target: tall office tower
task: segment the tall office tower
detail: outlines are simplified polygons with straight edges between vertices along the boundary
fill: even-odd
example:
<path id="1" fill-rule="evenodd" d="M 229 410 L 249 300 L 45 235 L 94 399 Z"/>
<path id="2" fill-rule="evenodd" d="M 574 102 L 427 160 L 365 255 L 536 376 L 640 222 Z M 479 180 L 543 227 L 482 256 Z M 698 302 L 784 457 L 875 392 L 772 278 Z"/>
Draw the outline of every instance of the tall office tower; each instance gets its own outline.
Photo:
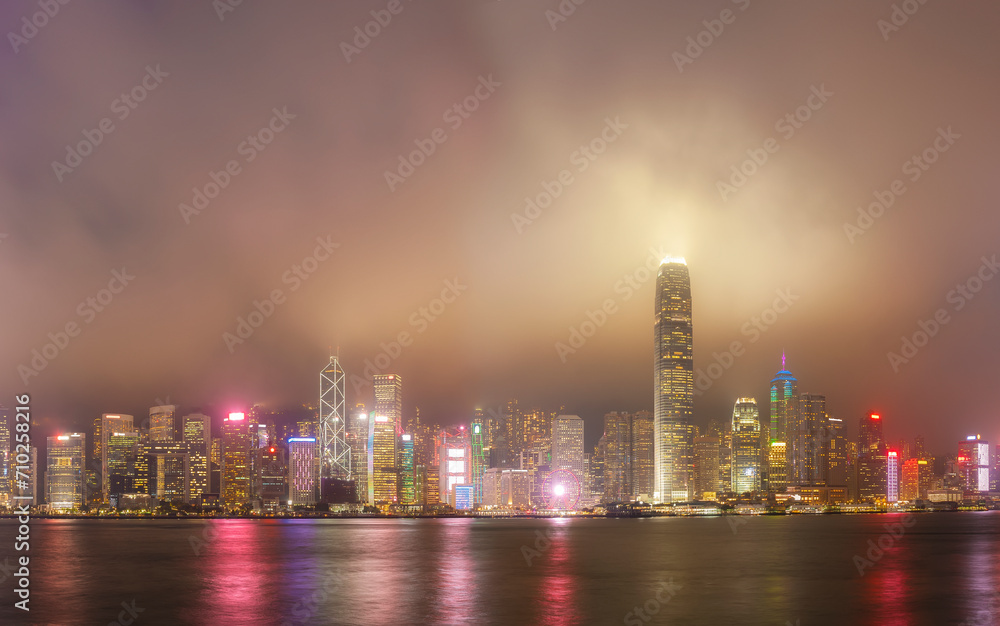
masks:
<path id="1" fill-rule="evenodd" d="M 84 484 L 84 460 L 86 445 L 86 435 L 82 433 L 68 433 L 68 434 L 47 438 L 47 458 L 45 480 L 45 489 L 47 501 L 52 510 L 61 511 L 79 509 L 83 506 Z"/>
<path id="2" fill-rule="evenodd" d="M 772 442 L 769 444 L 768 467 L 768 490 L 775 493 L 785 493 L 787 485 L 787 444 L 784 442 Z"/>
<path id="3" fill-rule="evenodd" d="M 191 481 L 190 460 L 187 446 L 184 442 L 168 441 L 169 442 L 150 443 L 147 448 L 148 468 L 148 492 L 152 499 L 168 502 L 180 501 L 186 503 L 190 502 L 190 485 Z"/>
<path id="4" fill-rule="evenodd" d="M 503 436 L 506 446 L 502 454 L 503 467 L 518 467 L 520 455 L 524 450 L 524 417 L 519 407 L 516 399 L 509 399 L 504 408 L 502 416 L 503 424 Z"/>
<path id="5" fill-rule="evenodd" d="M 398 503 L 397 439 L 396 427 L 390 416 L 375 411 L 369 417 L 369 445 L 368 464 L 370 468 L 369 496 L 369 502 L 373 504 Z"/>
<path id="6" fill-rule="evenodd" d="M 200 413 L 186 414 L 182 419 L 182 431 L 183 441 L 187 447 L 189 454 L 190 471 L 191 479 L 189 487 L 189 494 L 192 499 L 196 499 L 205 493 L 210 493 L 211 421 L 210 417 Z"/>
<path id="7" fill-rule="evenodd" d="M 250 499 L 250 478 L 251 464 L 250 460 L 251 446 L 248 421 L 245 414 L 241 412 L 232 412 L 224 419 L 222 437 L 222 466 L 221 487 L 223 508 L 234 509 L 248 503 Z"/>
<path id="8" fill-rule="evenodd" d="M 732 491 L 739 495 L 749 492 L 756 492 L 761 490 L 760 466 L 761 462 L 761 431 L 758 407 L 755 398 L 743 397 L 736 401 L 732 418 L 731 477 Z"/>
<path id="9" fill-rule="evenodd" d="M 721 442 L 717 436 L 704 436 L 695 438 L 694 442 L 695 456 L 695 498 L 704 499 L 708 493 L 714 499 L 721 490 L 720 475 L 720 452 Z"/>
<path id="10" fill-rule="evenodd" d="M 574 473 L 581 486 L 585 484 L 586 478 L 584 471 L 584 422 L 578 415 L 559 415 L 553 420 L 552 429 L 552 471 L 561 470 L 568 470 Z"/>
<path id="11" fill-rule="evenodd" d="M 346 431 L 345 374 L 336 356 L 331 355 L 329 364 L 320 372 L 320 416 L 319 420 L 321 460 L 322 465 L 321 476 L 338 478 L 346 480 L 352 478 L 352 459 Z"/>
<path id="12" fill-rule="evenodd" d="M 472 485 L 471 466 L 471 442 L 464 429 L 448 431 L 442 431 L 437 438 L 437 445 L 439 464 L 439 479 L 438 490 L 440 501 L 455 506 L 455 485 Z"/>
<path id="13" fill-rule="evenodd" d="M 783 353 L 782 358 L 782 368 L 771 381 L 770 390 L 770 442 L 784 442 L 787 456 L 784 464 L 787 472 L 793 464 L 792 452 L 793 446 L 789 440 L 800 431 L 800 415 L 798 401 L 797 379 L 786 368 L 786 359 Z M 789 476 L 786 472 L 785 485 Z M 769 482 L 769 489 L 774 491 Z"/>
<path id="14" fill-rule="evenodd" d="M 823 462 L 823 447 L 820 435 L 824 432 L 827 420 L 825 396 L 805 393 L 800 396 L 797 419 L 795 421 L 795 428 L 789 428 L 790 461 L 789 466 L 789 483 L 799 485 L 816 485 L 824 482 L 820 475 Z"/>
<path id="15" fill-rule="evenodd" d="M 176 432 L 176 423 L 177 405 L 163 405 L 149 408 L 149 437 L 150 441 L 156 443 L 174 441 L 177 439 Z"/>
<path id="16" fill-rule="evenodd" d="M 883 436 L 882 417 L 880 414 L 872 413 L 868 413 L 860 419 L 859 430 L 859 455 L 863 455 L 867 452 L 877 452 L 880 446 L 884 445 L 885 441 Z"/>
<path id="17" fill-rule="evenodd" d="M 213 437 L 211 441 L 210 464 L 209 462 L 210 474 L 209 485 L 210 493 L 221 494 L 222 488 L 223 441 L 221 437 Z"/>
<path id="18" fill-rule="evenodd" d="M 470 428 L 470 433 L 472 460 L 472 483 L 474 487 L 474 502 L 477 506 L 483 503 L 483 477 L 487 467 L 487 463 L 486 450 L 484 444 L 484 438 L 482 418 L 474 418 Z"/>
<path id="19" fill-rule="evenodd" d="M 603 465 L 604 469 L 603 486 L 603 501 L 608 502 L 618 502 L 629 501 L 632 495 L 631 474 L 632 448 L 632 416 L 624 412 L 611 412 L 604 415 L 604 432 L 603 436 L 604 446 Z"/>
<path id="20" fill-rule="evenodd" d="M 412 434 L 405 433 L 400 436 L 399 447 L 399 459 L 398 463 L 399 471 L 399 500 L 401 504 L 412 505 L 417 503 L 416 497 L 414 463 L 414 443 Z"/>
<path id="21" fill-rule="evenodd" d="M 100 421 L 97 425 L 100 433 L 94 433 L 100 437 L 100 447 L 95 445 L 95 449 L 100 451 L 100 470 L 102 502 L 107 503 L 110 489 L 109 476 L 107 465 L 108 459 L 107 451 L 108 439 L 114 432 L 131 432 L 135 430 L 133 423 L 133 416 L 121 414 L 106 414 L 101 414 Z"/>
<path id="22" fill-rule="evenodd" d="M 14 429 L 14 412 L 0 404 L 0 506 L 10 504 L 15 485 L 16 470 L 11 468 L 16 464 L 12 462 L 14 457 L 11 434 Z M 32 466 L 32 472 L 37 471 Z"/>
<path id="23" fill-rule="evenodd" d="M 647 411 L 639 411 L 632 415 L 631 447 L 632 453 L 631 474 L 632 496 L 649 501 L 655 489 L 654 430 L 655 432 L 653 412 Z"/>
<path id="24" fill-rule="evenodd" d="M 824 463 L 821 468 L 821 477 L 827 485 L 836 486 L 847 486 L 848 470 L 851 460 L 848 448 L 848 442 L 846 434 L 846 426 L 841 419 L 827 416 L 826 439 L 824 446 Z"/>
<path id="25" fill-rule="evenodd" d="M 109 502 L 115 505 L 119 504 L 121 495 L 128 493 L 136 493 L 137 461 L 140 451 L 139 436 L 138 432 L 131 431 L 109 433 L 107 440 L 107 465 L 109 488 Z"/>
<path id="26" fill-rule="evenodd" d="M 691 288 L 688 268 L 684 259 L 666 257 L 658 268 L 655 296 L 654 321 L 654 437 L 655 479 L 654 500 L 666 503 L 686 501 L 691 497 L 693 489 L 693 340 Z"/>
<path id="27" fill-rule="evenodd" d="M 963 481 L 965 490 L 982 494 L 990 491 L 990 448 L 988 442 L 977 434 L 968 436 L 965 441 L 959 443 L 958 458 L 958 470 Z"/>
<path id="28" fill-rule="evenodd" d="M 733 492 L 732 483 L 732 421 L 730 420 L 721 428 L 722 434 L 720 441 L 720 453 L 719 474 L 720 488 L 723 493 L 729 493 Z"/>
<path id="29" fill-rule="evenodd" d="M 260 461 L 258 464 L 260 475 L 261 492 L 260 496 L 263 508 L 267 513 L 274 513 L 288 503 L 289 495 L 288 467 L 284 448 L 275 443 L 259 450 Z"/>
<path id="30" fill-rule="evenodd" d="M 368 502 L 369 482 L 369 469 L 368 462 L 369 450 L 368 446 L 369 422 L 369 416 L 363 405 L 358 405 L 351 413 L 349 417 L 349 425 L 347 435 L 352 457 L 352 470 L 355 482 L 355 487 L 359 502 Z"/>
<path id="31" fill-rule="evenodd" d="M 319 476 L 317 470 L 316 448 L 317 440 L 313 437 L 294 437 L 288 439 L 288 479 L 289 501 L 292 506 L 307 506 L 314 505 L 317 501 L 317 495 L 319 488 Z"/>
<path id="32" fill-rule="evenodd" d="M 373 382 L 375 399 L 375 414 L 388 417 L 391 425 L 401 433 L 403 429 L 402 418 L 402 400 L 401 379 L 399 375 L 393 374 L 382 374 L 374 376 Z"/>
<path id="33" fill-rule="evenodd" d="M 909 501 L 927 498 L 927 493 L 933 479 L 933 467 L 927 459 L 911 458 L 903 463 L 902 478 L 902 484 L 900 490 L 900 498 Z"/>
<path id="34" fill-rule="evenodd" d="M 888 452 L 884 444 L 880 444 L 876 450 L 861 453 L 858 458 L 856 464 L 858 500 L 868 502 L 875 502 L 884 501 L 887 496 L 888 474 L 887 460 Z"/>
<path id="35" fill-rule="evenodd" d="M 529 412 L 522 413 L 523 428 L 522 450 L 530 449 L 536 440 L 550 436 L 550 419 L 548 413 L 536 408 Z"/>
<path id="36" fill-rule="evenodd" d="M 887 469 L 886 475 L 887 479 L 886 488 L 886 499 L 889 504 L 899 502 L 899 453 L 895 450 L 888 450 L 887 453 L 886 465 Z"/>

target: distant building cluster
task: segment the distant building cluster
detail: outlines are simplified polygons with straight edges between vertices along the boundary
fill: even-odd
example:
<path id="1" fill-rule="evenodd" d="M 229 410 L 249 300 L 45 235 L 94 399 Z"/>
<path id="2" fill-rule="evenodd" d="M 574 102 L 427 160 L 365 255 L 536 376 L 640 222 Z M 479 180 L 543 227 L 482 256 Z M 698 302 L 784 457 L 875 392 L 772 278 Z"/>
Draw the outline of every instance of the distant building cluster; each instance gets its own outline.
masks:
<path id="1" fill-rule="evenodd" d="M 736 398 L 731 418 L 711 420 L 703 429 L 693 424 L 694 371 L 690 276 L 684 259 L 666 258 L 659 267 L 654 307 L 654 411 L 608 412 L 596 447 L 586 450 L 583 419 L 565 412 L 521 407 L 515 399 L 498 408 L 474 410 L 466 424 L 447 427 L 425 422 L 416 408 L 412 419 L 404 419 L 403 382 L 397 373 L 373 375 L 374 405 L 346 407 L 344 372 L 336 356 L 321 370 L 319 403 L 289 412 L 257 405 L 225 415 L 217 432 L 210 416 L 197 412 L 183 414 L 177 405 L 154 406 L 140 425 L 132 415 L 106 413 L 96 418 L 89 433 L 70 432 L 50 437 L 40 466 L 36 447 L 29 450 L 34 470 L 29 481 L 14 480 L 13 412 L 0 408 L 0 504 L 10 505 L 14 496 L 31 496 L 35 506 L 52 512 L 182 510 L 276 514 L 335 505 L 368 512 L 425 513 L 474 510 L 502 514 L 530 511 L 567 511 L 643 503 L 661 507 L 710 501 L 733 506 L 794 503 L 829 505 L 853 503 L 888 504 L 921 500 L 958 502 L 1000 495 L 998 454 L 981 435 L 969 435 L 952 455 L 931 457 L 919 435 L 914 441 L 888 441 L 883 434 L 884 416 L 875 412 L 860 416 L 857 440 L 848 439 L 844 421 L 828 414 L 824 395 L 799 392 L 797 379 L 783 363 L 770 382 L 769 421 L 764 424 L 756 397 Z"/>

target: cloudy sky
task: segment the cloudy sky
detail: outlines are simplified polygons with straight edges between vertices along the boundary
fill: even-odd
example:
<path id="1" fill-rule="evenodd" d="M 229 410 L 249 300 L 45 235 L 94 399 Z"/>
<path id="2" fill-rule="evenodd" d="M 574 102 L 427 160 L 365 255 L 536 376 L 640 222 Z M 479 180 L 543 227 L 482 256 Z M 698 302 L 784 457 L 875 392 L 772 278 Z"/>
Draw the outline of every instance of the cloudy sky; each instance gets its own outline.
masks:
<path id="1" fill-rule="evenodd" d="M 803 392 L 826 393 L 831 413 L 854 424 L 869 408 L 883 412 L 891 439 L 924 434 L 935 451 L 949 453 L 968 432 L 1000 439 L 997 394 L 1000 286 L 991 259 L 1000 254 L 996 187 L 1000 59 L 1000 9 L 993 3 L 780 3 L 751 0 L 672 3 L 589 0 L 580 6 L 548 0 L 485 2 L 334 2 L 70 3 L 47 17 L 33 0 L 10 0 L 0 10 L 7 48 L 0 58 L 0 233 L 5 405 L 26 389 L 31 395 L 40 434 L 90 423 L 101 411 L 143 413 L 159 398 L 185 405 L 316 402 L 317 376 L 333 345 L 358 384 L 348 386 L 348 403 L 369 402 L 365 360 L 404 377 L 406 412 L 418 405 L 424 418 L 452 424 L 509 397 L 582 415 L 595 430 L 604 411 L 652 408 L 652 275 L 643 269 L 668 254 L 686 257 L 692 275 L 696 368 L 705 371 L 739 340 L 741 353 L 695 402 L 696 422 L 729 418 L 735 397 L 753 394 L 763 403 L 783 350 Z M 937 316 L 936 331 L 925 343 L 919 323 Z M 592 336 L 571 342 L 572 328 Z"/>

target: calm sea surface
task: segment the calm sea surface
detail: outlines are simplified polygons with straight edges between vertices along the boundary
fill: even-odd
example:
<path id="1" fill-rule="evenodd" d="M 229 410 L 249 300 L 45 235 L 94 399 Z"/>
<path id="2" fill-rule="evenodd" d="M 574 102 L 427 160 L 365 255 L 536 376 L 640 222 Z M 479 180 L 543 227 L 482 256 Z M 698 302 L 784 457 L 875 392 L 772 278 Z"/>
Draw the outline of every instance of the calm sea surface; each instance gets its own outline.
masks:
<path id="1" fill-rule="evenodd" d="M 884 525 L 901 521 L 901 515 L 809 516 L 718 518 L 477 520 L 471 519 L 372 520 L 186 520 L 170 521 L 32 520 L 31 613 L 13 610 L 12 577 L 4 579 L 0 624 L 116 624 L 125 604 L 141 609 L 133 624 L 643 624 L 930 624 L 1000 625 L 1000 512 L 921 514 L 890 547 Z M 0 519 L 0 560 L 13 557 L 13 521 Z M 864 556 L 879 539 L 886 548 L 860 576 L 853 556 Z"/>

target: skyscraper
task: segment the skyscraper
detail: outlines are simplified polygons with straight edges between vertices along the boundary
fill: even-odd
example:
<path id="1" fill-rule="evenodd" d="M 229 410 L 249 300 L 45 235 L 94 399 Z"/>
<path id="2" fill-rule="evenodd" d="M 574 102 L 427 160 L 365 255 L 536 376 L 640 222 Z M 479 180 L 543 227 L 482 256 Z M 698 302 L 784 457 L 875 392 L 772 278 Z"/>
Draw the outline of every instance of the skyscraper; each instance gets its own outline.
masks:
<path id="1" fill-rule="evenodd" d="M 552 470 L 568 470 L 574 473 L 580 485 L 584 485 L 586 480 L 584 472 L 584 422 L 578 415 L 559 415 L 552 422 Z"/>
<path id="2" fill-rule="evenodd" d="M 291 506 L 314 505 L 317 501 L 317 494 L 319 487 L 319 479 L 316 460 L 316 438 L 310 437 L 294 437 L 288 439 L 288 479 L 289 501 Z"/>
<path id="3" fill-rule="evenodd" d="M 695 496 L 700 499 L 708 497 L 715 498 L 721 489 L 719 466 L 721 440 L 715 436 L 703 436 L 694 438 L 695 452 Z"/>
<path id="4" fill-rule="evenodd" d="M 374 504 L 378 503 L 385 504 L 398 502 L 397 438 L 395 425 L 390 416 L 372 412 L 369 421 L 369 455 L 368 462 L 371 469 L 370 476 L 369 492 L 370 496 L 369 501 Z"/>
<path id="5" fill-rule="evenodd" d="M 759 491 L 761 487 L 760 476 L 761 452 L 760 446 L 761 442 L 759 412 L 755 398 L 743 397 L 735 402 L 732 423 L 731 473 L 732 489 L 736 494 Z"/>
<path id="6" fill-rule="evenodd" d="M 411 505 L 416 503 L 415 479 L 414 470 L 414 443 L 412 434 L 406 433 L 401 435 L 399 445 L 399 459 L 398 463 L 399 471 L 399 497 L 400 503 L 404 504 Z"/>
<path id="7" fill-rule="evenodd" d="M 182 430 L 183 440 L 189 452 L 190 461 L 190 477 L 189 494 L 192 499 L 198 499 L 202 494 L 210 492 L 211 421 L 209 416 L 199 413 L 195 413 L 183 416 L 183 426 Z"/>
<path id="8" fill-rule="evenodd" d="M 604 474 L 603 487 L 603 502 L 616 502 L 629 501 L 632 494 L 631 475 L 632 447 L 631 443 L 632 416 L 624 412 L 612 412 L 604 415 L 604 439 L 605 445 L 603 463 Z"/>
<path id="9" fill-rule="evenodd" d="M 83 503 L 84 487 L 84 459 L 86 444 L 86 436 L 82 433 L 68 433 L 68 434 L 47 438 L 47 456 L 45 480 L 45 489 L 47 501 L 51 509 L 58 511 L 80 509 Z"/>
<path id="10" fill-rule="evenodd" d="M 799 485 L 816 485 L 824 481 L 820 477 L 823 452 L 820 434 L 824 433 L 827 420 L 825 396 L 816 394 L 802 394 L 799 399 L 799 409 L 794 428 L 789 429 L 789 443 L 792 447 L 790 451 L 789 483 Z"/>
<path id="11" fill-rule="evenodd" d="M 402 421 L 402 400 L 401 379 L 399 375 L 393 374 L 380 374 L 374 376 L 373 381 L 375 401 L 375 413 L 389 418 L 390 422 L 398 432 L 403 432 L 404 428 Z"/>
<path id="12" fill-rule="evenodd" d="M 883 430 L 882 425 L 882 415 L 870 412 L 861 418 L 859 425 L 860 440 L 859 445 L 859 455 L 869 452 L 876 452 L 880 445 L 884 444 Z"/>
<path id="13" fill-rule="evenodd" d="M 967 436 L 965 441 L 959 442 L 958 457 L 958 466 L 964 485 L 965 490 L 973 492 L 986 493 L 990 488 L 990 446 L 979 434 Z"/>
<path id="14" fill-rule="evenodd" d="M 692 306 L 689 271 L 684 259 L 668 257 L 661 263 L 658 271 L 655 298 L 654 321 L 654 435 L 655 481 L 654 500 L 666 503 L 689 500 L 693 486 L 693 356 Z"/>
<path id="15" fill-rule="evenodd" d="M 350 448 L 347 442 L 346 429 L 345 374 L 336 356 L 331 355 L 329 364 L 320 372 L 320 392 L 319 445 L 321 453 L 321 476 L 348 479 L 352 476 L 352 460 Z"/>
<path id="16" fill-rule="evenodd" d="M 363 404 L 353 410 L 349 416 L 350 421 L 347 435 L 352 457 L 352 470 L 355 480 L 355 487 L 359 502 L 369 502 L 369 466 L 368 461 L 369 453 L 369 416 Z"/>
<path id="17" fill-rule="evenodd" d="M 655 489 L 654 430 L 655 432 L 653 412 L 645 411 L 638 411 L 632 417 L 631 444 L 631 476 L 632 496 L 645 498 L 648 502 Z"/>
<path id="18" fill-rule="evenodd" d="M 223 506 L 228 509 L 237 508 L 247 503 L 250 498 L 250 457 L 251 448 L 248 421 L 244 413 L 240 412 L 229 413 L 223 422 L 222 479 L 222 496 Z"/>
<path id="19" fill-rule="evenodd" d="M 112 414 L 104 413 L 95 424 L 99 431 L 96 435 L 100 441 L 100 445 L 95 445 L 95 449 L 100 457 L 100 468 L 102 501 L 106 503 L 109 501 L 110 477 L 108 470 L 108 439 L 115 433 L 131 432 L 135 430 L 133 424 L 133 416 L 121 414 Z"/>
<path id="20" fill-rule="evenodd" d="M 800 431 L 797 383 L 796 378 L 786 368 L 786 361 L 784 353 L 782 359 L 782 368 L 771 381 L 770 392 L 770 443 L 777 442 L 785 443 L 786 457 L 784 464 L 786 474 L 783 483 L 787 484 L 790 469 L 796 459 L 792 455 L 792 446 L 788 440 Z M 770 481 L 770 461 L 769 464 L 769 491 L 783 491 L 784 487 L 776 490 L 774 481 Z"/>
<path id="21" fill-rule="evenodd" d="M 177 408 L 175 405 L 163 405 L 149 408 L 149 440 L 153 443 L 174 441 L 176 437 L 175 427 Z"/>

